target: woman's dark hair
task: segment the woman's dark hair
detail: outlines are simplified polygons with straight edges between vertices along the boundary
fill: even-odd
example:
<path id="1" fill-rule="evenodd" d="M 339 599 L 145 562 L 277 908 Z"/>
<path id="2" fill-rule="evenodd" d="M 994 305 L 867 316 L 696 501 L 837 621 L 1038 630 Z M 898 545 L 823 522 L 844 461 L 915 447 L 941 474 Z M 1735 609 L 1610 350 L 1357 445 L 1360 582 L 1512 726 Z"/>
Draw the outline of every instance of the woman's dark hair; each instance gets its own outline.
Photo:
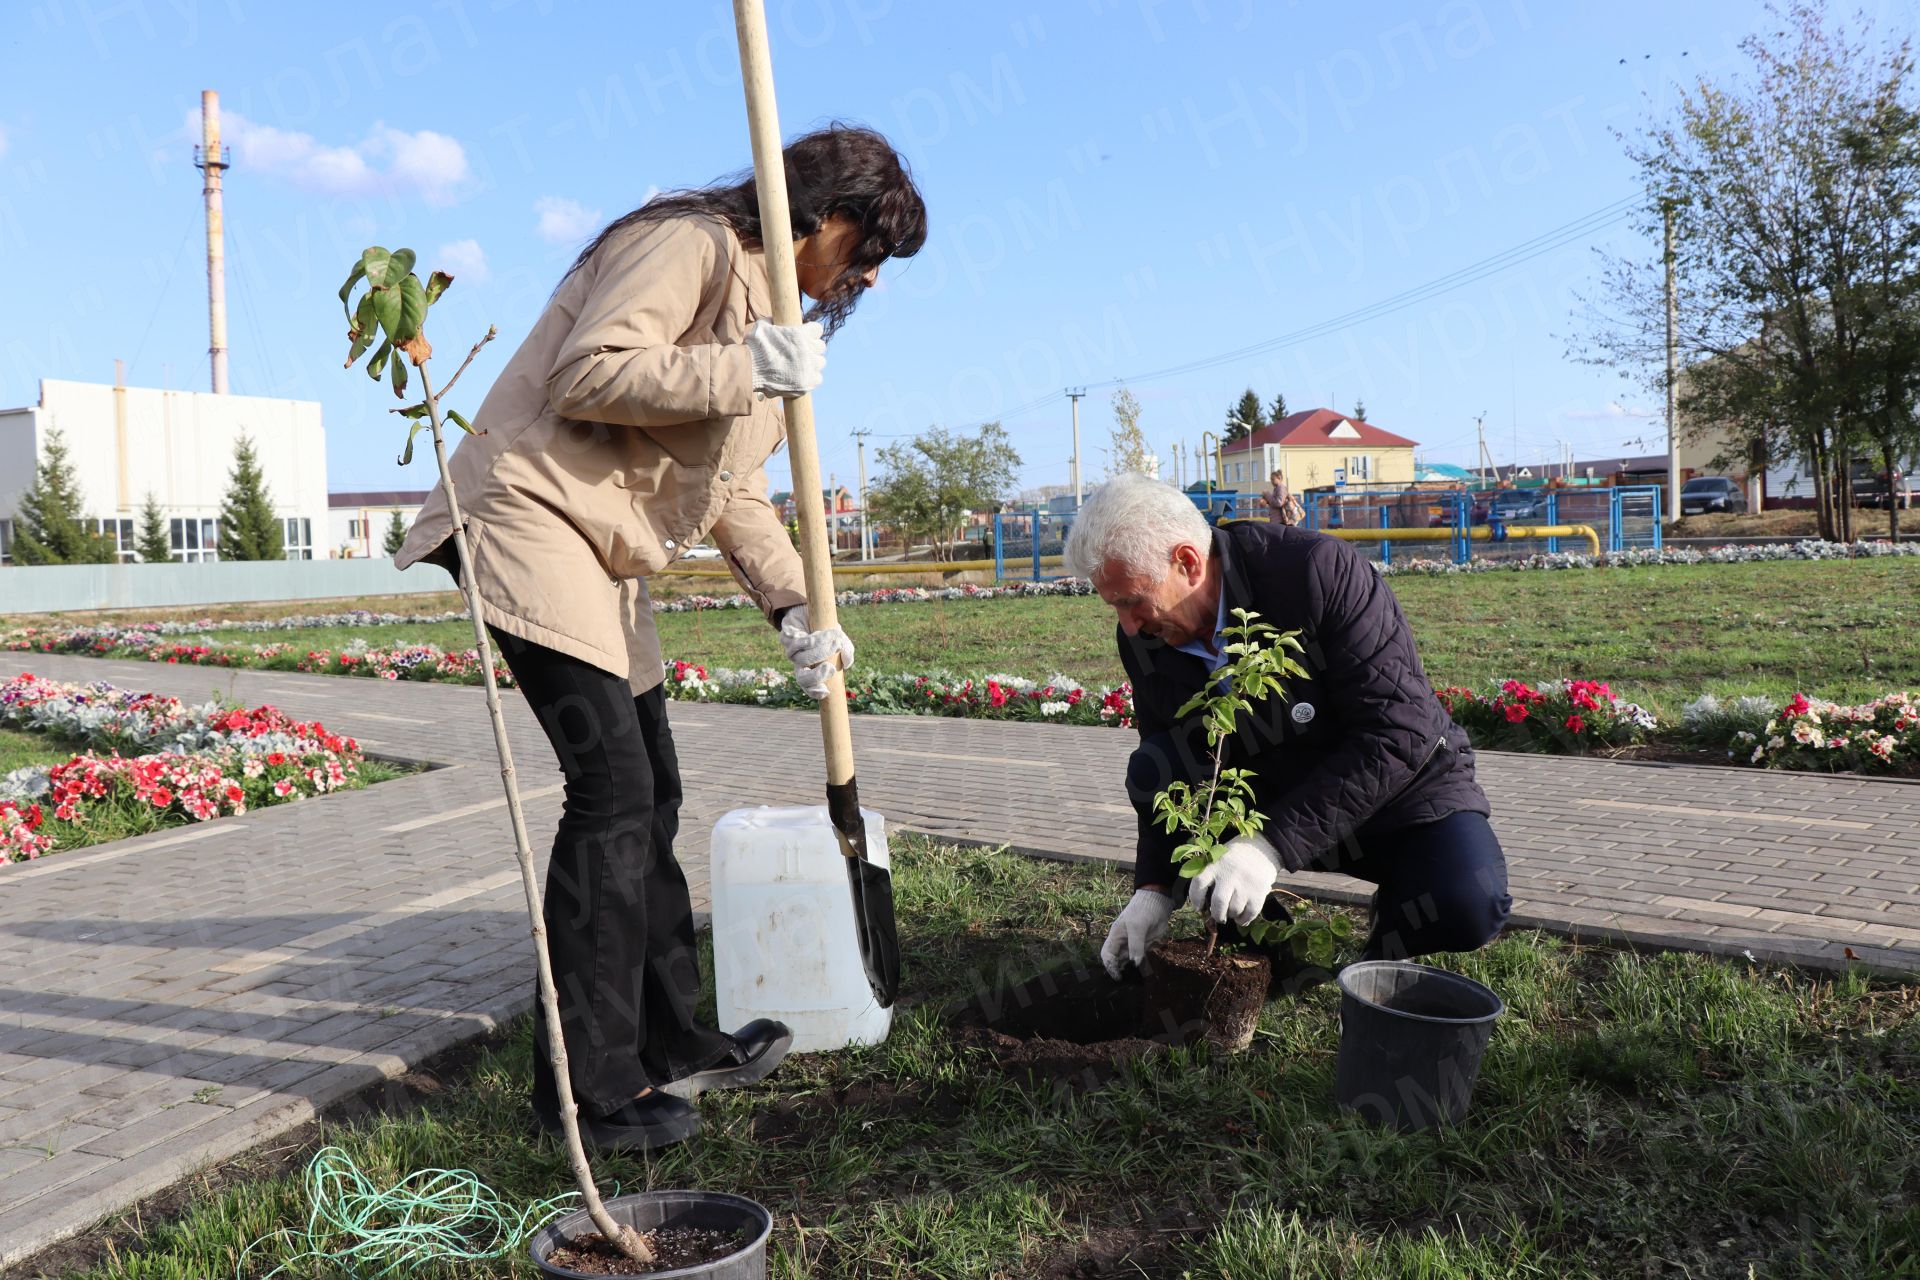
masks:
<path id="1" fill-rule="evenodd" d="M 843 215 L 861 228 L 845 269 L 807 314 L 830 334 L 850 315 L 864 290 L 864 274 L 891 257 L 910 257 L 924 245 L 927 233 L 926 206 L 904 161 L 883 135 L 869 128 L 836 123 L 793 140 L 782 151 L 789 199 L 792 240 L 815 233 L 831 215 Z M 763 244 L 756 182 L 749 170 L 703 188 L 663 192 L 602 230 L 582 251 L 566 274 L 581 268 L 608 239 L 629 226 L 702 213 L 723 220 L 749 248 Z"/>

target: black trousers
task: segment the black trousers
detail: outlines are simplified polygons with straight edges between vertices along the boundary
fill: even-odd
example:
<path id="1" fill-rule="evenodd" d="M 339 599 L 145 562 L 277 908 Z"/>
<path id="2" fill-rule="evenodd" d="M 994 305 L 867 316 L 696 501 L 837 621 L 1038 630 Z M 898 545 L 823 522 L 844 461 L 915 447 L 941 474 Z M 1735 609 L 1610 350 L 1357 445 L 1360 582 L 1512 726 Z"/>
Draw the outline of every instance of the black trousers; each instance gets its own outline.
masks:
<path id="1" fill-rule="evenodd" d="M 1372 927 L 1362 955 L 1367 959 L 1404 959 L 1437 952 L 1474 950 L 1495 938 L 1506 924 L 1512 906 L 1503 851 L 1485 815 L 1459 811 L 1438 820 L 1385 831 L 1363 829 L 1343 845 L 1320 852 L 1309 866 L 1311 870 L 1343 873 L 1377 885 L 1372 901 Z M 1154 855 L 1152 865 L 1168 859 L 1181 838 L 1168 834 L 1152 817 L 1153 796 L 1164 784 L 1168 762 L 1184 760 L 1167 734 L 1144 740 L 1129 766 L 1128 793 L 1137 814 L 1140 848 Z M 1269 919 L 1285 918 L 1278 896 L 1272 896 L 1264 913 Z M 1272 816 L 1271 796 L 1257 795 L 1260 809 Z M 1175 876 L 1172 892 L 1183 895 L 1187 882 Z"/>
<path id="2" fill-rule="evenodd" d="M 682 795 L 677 759 L 661 687 L 635 698 L 625 679 L 555 650 L 494 630 L 493 638 L 554 749 L 565 780 L 564 807 L 547 869 L 544 914 L 574 1097 L 586 1116 L 608 1116 L 649 1086 L 666 1083 L 718 1063 L 732 1048 L 728 1038 L 695 1020 L 701 989 L 691 903 L 686 880 L 672 853 Z M 537 1016 L 533 1105 L 548 1116 L 559 1111 L 544 1019 Z"/>

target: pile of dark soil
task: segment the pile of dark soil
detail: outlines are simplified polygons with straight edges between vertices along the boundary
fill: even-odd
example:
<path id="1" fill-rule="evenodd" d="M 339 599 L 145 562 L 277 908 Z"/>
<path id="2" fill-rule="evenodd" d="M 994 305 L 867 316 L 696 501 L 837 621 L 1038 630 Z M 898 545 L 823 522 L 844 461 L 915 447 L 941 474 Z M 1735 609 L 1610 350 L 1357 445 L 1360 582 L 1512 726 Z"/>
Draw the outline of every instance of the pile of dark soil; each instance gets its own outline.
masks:
<path id="1" fill-rule="evenodd" d="M 1270 969 L 1265 956 L 1217 953 L 1208 957 L 1200 940 L 1160 943 L 1142 968 L 1114 981 L 1094 958 L 1077 959 L 1026 980 L 995 988 L 948 1010 L 959 1044 L 986 1049 L 1009 1074 L 1070 1087 L 1097 1087 L 1117 1075 L 1127 1062 L 1177 1046 L 1206 1041 L 1229 1052 L 1246 1048 L 1267 992 Z"/>

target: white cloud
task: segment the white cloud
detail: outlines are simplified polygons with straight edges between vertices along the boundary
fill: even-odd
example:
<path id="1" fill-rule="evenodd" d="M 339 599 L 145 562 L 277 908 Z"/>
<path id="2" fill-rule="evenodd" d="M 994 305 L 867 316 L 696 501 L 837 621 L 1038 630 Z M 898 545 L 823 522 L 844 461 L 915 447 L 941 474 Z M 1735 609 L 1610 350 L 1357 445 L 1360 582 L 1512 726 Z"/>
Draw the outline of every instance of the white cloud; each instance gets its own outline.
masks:
<path id="1" fill-rule="evenodd" d="M 477 240 L 469 238 L 440 246 L 427 266 L 431 269 L 446 271 L 457 279 L 469 284 L 484 284 L 490 277 L 490 271 L 483 251 Z"/>
<path id="2" fill-rule="evenodd" d="M 535 201 L 534 209 L 538 216 L 537 235 L 555 244 L 571 244 L 583 239 L 597 229 L 601 222 L 602 214 L 600 210 L 589 210 L 574 200 L 555 196 L 543 196 Z"/>
<path id="3" fill-rule="evenodd" d="M 285 130 L 253 121 L 231 109 L 221 114 L 222 140 L 232 149 L 235 167 L 283 179 L 304 189 L 329 195 L 352 196 L 385 193 L 415 194 L 432 204 L 450 204 L 472 177 L 463 146 L 454 138 L 427 129 L 410 133 L 376 121 L 364 139 L 350 144 L 327 144 L 304 132 Z M 198 110 L 185 115 L 185 132 L 196 140 L 202 135 Z"/>

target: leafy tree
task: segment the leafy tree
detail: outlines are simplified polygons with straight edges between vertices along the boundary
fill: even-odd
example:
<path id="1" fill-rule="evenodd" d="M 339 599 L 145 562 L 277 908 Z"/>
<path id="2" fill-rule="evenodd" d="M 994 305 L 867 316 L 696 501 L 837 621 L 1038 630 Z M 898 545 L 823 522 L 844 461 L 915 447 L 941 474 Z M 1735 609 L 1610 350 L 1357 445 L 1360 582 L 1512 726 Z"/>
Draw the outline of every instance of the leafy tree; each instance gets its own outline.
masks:
<path id="1" fill-rule="evenodd" d="M 1224 443 L 1231 443 L 1245 438 L 1251 434 L 1251 429 L 1263 425 L 1261 404 L 1258 395 L 1249 387 L 1228 413 L 1223 436 Z"/>
<path id="2" fill-rule="evenodd" d="M 1821 535 L 1845 541 L 1853 538 L 1851 463 L 1861 456 L 1894 457 L 1911 437 L 1915 394 L 1914 320 L 1920 271 L 1920 124 L 1912 88 L 1912 57 L 1907 42 L 1870 48 L 1864 36 L 1829 24 L 1822 4 L 1801 1 L 1775 9 L 1769 32 L 1742 42 L 1750 69 L 1745 80 L 1683 89 L 1672 119 L 1651 124 L 1626 146 L 1650 199 L 1640 225 L 1650 245 L 1661 245 L 1663 211 L 1671 211 L 1679 314 L 1676 339 L 1685 374 L 1676 389 L 1681 432 L 1698 439 L 1724 433 L 1731 442 L 1722 460 L 1802 461 L 1813 474 Z M 1636 259 L 1608 258 L 1598 299 L 1587 302 L 1591 360 L 1640 372 L 1651 389 L 1664 390 L 1664 253 L 1657 249 Z"/>
<path id="3" fill-rule="evenodd" d="M 1290 415 L 1284 395 L 1280 393 L 1276 393 L 1268 413 L 1268 422 L 1276 422 Z"/>
<path id="4" fill-rule="evenodd" d="M 118 559 L 115 540 L 89 529 L 82 514 L 83 499 L 61 430 L 50 428 L 33 485 L 21 499 L 12 556 L 19 565 L 46 565 L 114 562 Z"/>
<path id="5" fill-rule="evenodd" d="M 136 548 L 141 561 L 148 563 L 168 563 L 172 557 L 168 526 L 162 510 L 154 494 L 149 492 L 142 507 Z"/>
<path id="6" fill-rule="evenodd" d="M 1139 424 L 1140 408 L 1138 400 L 1130 390 L 1122 386 L 1113 395 L 1112 402 L 1115 424 L 1111 431 L 1107 478 L 1130 472 L 1157 477 L 1159 472 L 1159 458 L 1151 449 Z"/>
<path id="7" fill-rule="evenodd" d="M 394 510 L 383 541 L 383 552 L 390 557 L 397 555 L 407 536 L 408 528 L 399 511 Z"/>
<path id="8" fill-rule="evenodd" d="M 897 528 L 909 544 L 922 538 L 933 543 L 939 558 L 950 559 L 970 513 L 995 509 L 1014 484 L 1021 459 L 999 423 L 987 423 L 974 434 L 957 434 L 936 426 L 910 440 L 881 449 L 877 457 L 882 473 L 868 498 L 874 518 Z"/>
<path id="9" fill-rule="evenodd" d="M 251 440 L 243 435 L 236 441 L 233 466 L 218 523 L 218 552 L 221 559 L 251 561 L 280 559 L 284 557 L 283 525 L 273 510 L 267 487 Z"/>

